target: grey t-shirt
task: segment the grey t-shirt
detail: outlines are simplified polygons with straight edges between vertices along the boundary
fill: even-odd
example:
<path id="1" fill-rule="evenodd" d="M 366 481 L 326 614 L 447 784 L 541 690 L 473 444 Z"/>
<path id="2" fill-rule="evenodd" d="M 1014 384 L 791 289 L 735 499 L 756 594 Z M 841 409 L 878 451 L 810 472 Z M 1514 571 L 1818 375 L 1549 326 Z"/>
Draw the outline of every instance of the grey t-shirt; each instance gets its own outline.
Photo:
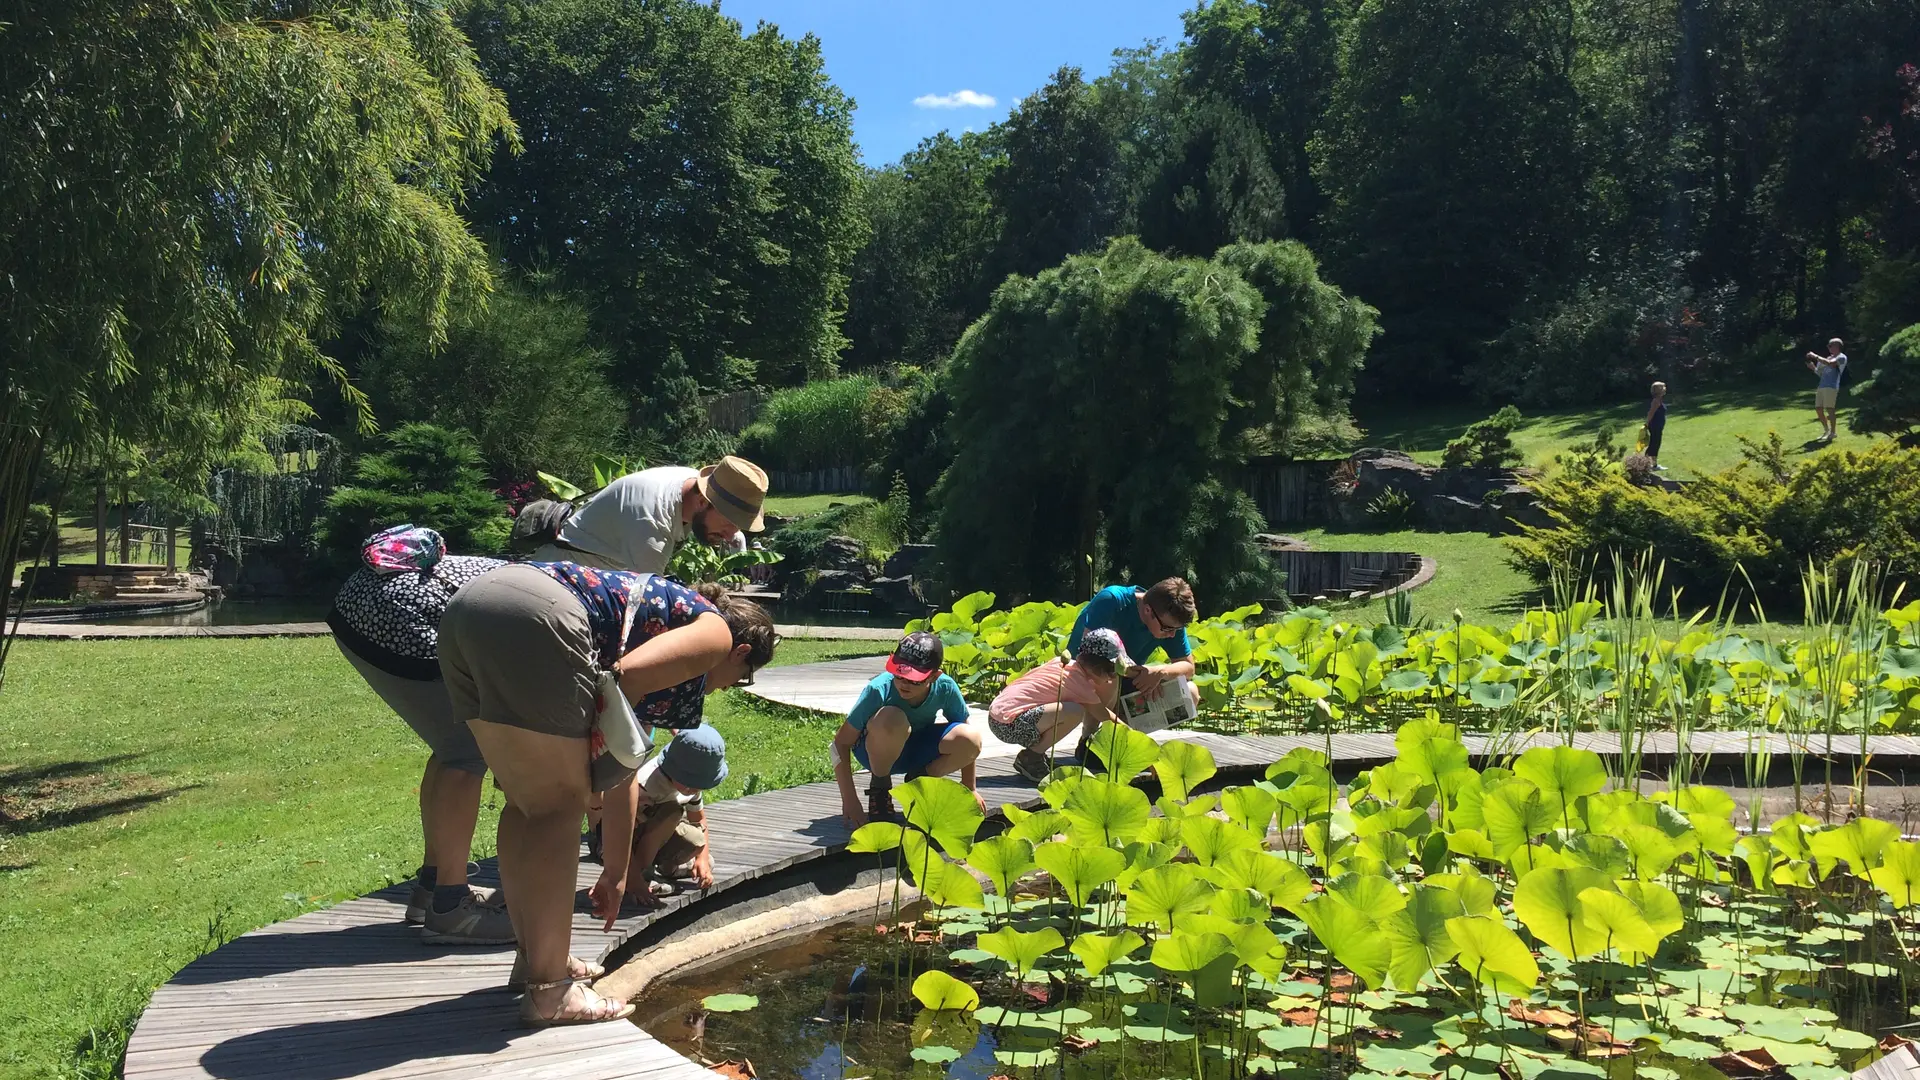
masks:
<path id="1" fill-rule="evenodd" d="M 566 523 L 558 538 L 566 544 L 600 556 L 617 569 L 661 575 L 687 532 L 680 518 L 682 488 L 687 480 L 698 477 L 698 470 L 679 466 L 664 466 L 632 473 L 617 479 L 596 494 Z M 563 548 L 558 558 L 569 559 Z"/>

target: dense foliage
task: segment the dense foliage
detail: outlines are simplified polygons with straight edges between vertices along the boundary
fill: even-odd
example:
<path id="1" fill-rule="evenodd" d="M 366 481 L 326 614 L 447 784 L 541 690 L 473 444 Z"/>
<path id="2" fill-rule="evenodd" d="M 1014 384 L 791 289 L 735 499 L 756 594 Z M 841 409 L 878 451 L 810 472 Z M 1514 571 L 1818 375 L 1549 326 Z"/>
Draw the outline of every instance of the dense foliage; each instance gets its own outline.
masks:
<path id="1" fill-rule="evenodd" d="M 521 266 L 552 265 L 588 301 L 614 358 L 615 382 L 650 404 L 649 427 L 672 427 L 698 390 L 750 384 L 787 385 L 831 371 L 844 342 L 839 326 L 851 256 L 865 238 L 856 198 L 859 176 L 851 135 L 852 103 L 826 78 L 816 38 L 787 39 L 769 25 L 746 34 L 717 7 L 688 0 L 475 0 L 460 16 L 488 76 L 508 95 L 526 140 L 526 154 L 498 161 L 478 199 L 477 214 L 500 238 L 503 254 Z"/>
<path id="2" fill-rule="evenodd" d="M 415 422 L 396 429 L 386 436 L 381 449 L 358 459 L 352 483 L 336 490 L 328 500 L 323 541 L 341 565 L 352 565 L 361 541 L 379 530 L 408 523 L 440 531 L 450 552 L 457 554 L 493 554 L 504 548 L 510 526 L 504 502 L 487 486 L 478 447 L 470 434 Z"/>
<path id="3" fill-rule="evenodd" d="M 1443 453 L 1442 464 L 1448 467 L 1500 468 L 1519 464 L 1523 458 L 1513 443 L 1512 436 L 1522 421 L 1521 413 L 1513 405 L 1506 405 L 1491 416 L 1468 426 L 1461 435 L 1447 444 Z"/>
<path id="4" fill-rule="evenodd" d="M 741 452 L 767 469 L 801 471 L 849 466 L 864 470 L 879 464 L 888 449 L 888 438 L 906 408 L 905 395 L 871 376 L 861 375 L 809 383 L 803 386 L 775 392 L 761 408 L 757 421 L 741 435 Z"/>
<path id="5" fill-rule="evenodd" d="M 1863 452 L 1827 452 L 1790 465 L 1776 434 L 1765 444 L 1748 443 L 1748 460 L 1722 473 L 1700 477 L 1680 490 L 1636 483 L 1626 475 L 1573 470 L 1536 484 L 1541 508 L 1554 520 L 1553 526 L 1529 529 L 1509 541 L 1515 565 L 1544 584 L 1564 567 L 1594 568 L 1604 575 L 1617 559 L 1638 560 L 1648 554 L 1664 563 L 1670 583 L 1688 589 L 1696 603 L 1704 603 L 1728 590 L 1741 594 L 1756 589 L 1763 601 L 1793 594 L 1808 566 L 1845 575 L 1855 563 L 1885 568 L 1890 584 L 1920 584 L 1920 453 L 1882 442 Z"/>
<path id="6" fill-rule="evenodd" d="M 482 80 L 444 5 L 426 0 L 331 0 L 290 19 L 282 3 L 193 0 L 161 5 L 76 0 L 10 7 L 0 48 L 0 329 L 6 361 L 0 368 L 0 561 L 12 566 L 29 490 L 49 460 L 103 452 L 108 441 L 197 456 L 199 466 L 257 436 L 244 422 L 262 414 L 229 407 L 272 397 L 270 378 L 305 376 L 326 364 L 313 344 L 341 315 L 371 298 L 439 333 L 453 301 L 488 287 L 483 251 L 455 211 L 510 125 L 502 98 Z"/>
<path id="7" fill-rule="evenodd" d="M 600 449 L 618 445 L 625 425 L 625 405 L 608 381 L 609 354 L 593 345 L 585 309 L 545 280 L 498 279 L 489 304 L 456 312 L 443 343 L 434 343 L 410 324 L 390 319 L 377 330 L 378 343 L 355 367 L 355 377 L 371 400 L 377 416 L 389 422 L 420 421 L 473 433 L 489 474 L 501 482 L 531 477 L 539 467 L 567 475 L 584 471 Z"/>
<path id="8" fill-rule="evenodd" d="M 1854 430 L 1891 435 L 1910 446 L 1920 443 L 1920 323 L 1896 333 L 1881 350 L 1879 366 L 1873 375 L 1856 386 L 1854 393 L 1856 405 L 1851 422 Z"/>
<path id="9" fill-rule="evenodd" d="M 1571 0 L 1213 0 L 1187 13 L 1185 38 L 1167 51 L 1122 52 L 1104 75 L 1063 69 L 1001 124 L 962 141 L 931 142 L 873 177 L 887 196 L 868 213 L 875 239 L 855 263 L 854 277 L 925 283 L 857 303 L 847 324 L 853 354 L 870 366 L 940 354 L 1008 272 L 1030 274 L 1130 232 L 1163 253 L 1205 256 L 1229 240 L 1300 239 L 1324 259 L 1330 280 L 1381 310 L 1385 331 L 1367 383 L 1386 395 L 1462 394 L 1547 405 L 1638 393 L 1651 377 L 1694 382 L 1746 362 L 1767 371 L 1838 332 L 1863 368 L 1888 334 L 1920 318 L 1910 270 L 1920 249 L 1912 42 L 1920 39 L 1920 5 L 1853 0 L 1811 5 L 1784 0 L 1728 5 Z"/>
<path id="10" fill-rule="evenodd" d="M 1344 623 L 1320 609 L 1297 609 L 1263 622 L 1258 605 L 1223 612 L 1189 627 L 1198 686 L 1209 725 L 1246 730 L 1377 730 L 1432 708 L 1448 721 L 1470 729 L 1686 731 L 1707 727 L 1857 735 L 1920 727 L 1920 601 L 1884 613 L 1871 607 L 1871 597 L 1840 590 L 1798 639 L 1770 644 L 1738 629 L 1690 623 L 1675 630 L 1656 627 L 1649 595 L 1574 602 L 1563 611 L 1531 611 L 1506 629 L 1459 622 L 1428 628 Z M 957 600 L 951 610 L 908 625 L 942 634 L 946 667 L 972 700 L 988 701 L 1006 681 L 1062 653 L 1079 608 L 1036 601 L 996 611 L 993 593 L 977 593 Z"/>
<path id="11" fill-rule="evenodd" d="M 1425 717 L 1394 733 L 1395 760 L 1340 783 L 1326 753 L 1297 748 L 1267 769 L 1262 780 L 1198 794 L 1220 772 L 1206 747 L 1106 725 L 1091 742 L 1104 776 L 1075 766 L 1053 770 L 1038 811 L 1009 808 L 1006 833 L 977 841 L 982 815 L 964 787 L 940 777 L 896 787 L 906 821 L 863 825 L 850 845 L 908 873 L 933 905 L 931 932 L 911 934 L 900 955 L 924 1012 L 914 1025 L 914 1060 L 940 1062 L 979 1052 L 981 1028 L 994 1028 L 988 1048 L 1004 1066 L 1054 1069 L 1065 1052 L 1088 1055 L 1062 1075 L 1108 1075 L 1131 1054 L 1142 1075 L 1226 1077 L 1325 1069 L 1330 1075 L 1608 1075 L 1600 1063 L 1630 1057 L 1635 1072 L 1682 1076 L 1706 1061 L 1738 1073 L 1790 1066 L 1796 1076 L 1838 1077 L 1878 1055 L 1877 1030 L 1903 1014 L 1917 971 L 1906 950 L 1920 900 L 1920 846 L 1887 820 L 1823 821 L 1798 809 L 1742 837 L 1734 797 L 1679 770 L 1658 790 L 1608 768 L 1598 752 L 1543 744 L 1478 768 L 1455 726 Z M 1130 781 L 1149 769 L 1161 794 L 1156 803 Z"/>
<path id="12" fill-rule="evenodd" d="M 1229 468 L 1246 454 L 1249 434 L 1282 412 L 1283 388 L 1337 398 L 1345 392 L 1372 332 L 1372 311 L 1320 282 L 1312 258 L 1291 243 L 1230 248 L 1212 260 L 1168 259 L 1124 238 L 1097 255 L 1078 256 L 1033 278 L 1010 277 L 955 351 L 947 384 L 954 460 L 936 492 L 937 538 L 946 583 L 961 592 L 989 585 L 1036 598 L 1089 593 L 1095 575 L 1151 580 L 1176 573 L 1190 578 L 1206 604 L 1279 595 L 1270 564 L 1250 543 L 1263 524 L 1246 496 L 1227 486 Z"/>

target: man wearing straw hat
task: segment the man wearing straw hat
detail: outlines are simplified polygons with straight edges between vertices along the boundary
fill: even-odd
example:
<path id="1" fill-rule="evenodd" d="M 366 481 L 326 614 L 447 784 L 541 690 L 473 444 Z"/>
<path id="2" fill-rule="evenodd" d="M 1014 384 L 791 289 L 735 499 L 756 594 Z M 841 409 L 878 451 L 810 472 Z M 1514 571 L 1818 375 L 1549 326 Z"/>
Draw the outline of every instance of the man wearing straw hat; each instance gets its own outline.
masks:
<path id="1" fill-rule="evenodd" d="M 556 540 L 541 545 L 533 554 L 534 561 L 564 561 L 606 569 L 662 574 L 680 544 L 691 534 L 711 546 L 728 545 L 737 533 L 757 533 L 764 528 L 762 509 L 769 485 L 766 472 L 747 460 L 729 455 L 716 464 L 699 470 L 678 466 L 655 467 L 620 477 L 595 494 L 565 521 Z"/>

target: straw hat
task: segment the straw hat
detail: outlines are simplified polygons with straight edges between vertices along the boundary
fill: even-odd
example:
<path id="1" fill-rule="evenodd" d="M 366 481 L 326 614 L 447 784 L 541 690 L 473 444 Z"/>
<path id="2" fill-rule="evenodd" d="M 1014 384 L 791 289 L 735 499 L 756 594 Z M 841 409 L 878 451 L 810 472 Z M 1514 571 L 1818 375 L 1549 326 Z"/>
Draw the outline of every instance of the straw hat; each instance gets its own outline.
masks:
<path id="1" fill-rule="evenodd" d="M 718 463 L 701 470 L 697 485 L 700 494 L 728 520 L 744 532 L 760 532 L 764 527 L 762 508 L 769 486 L 766 472 L 751 462 L 737 456 L 726 456 Z"/>

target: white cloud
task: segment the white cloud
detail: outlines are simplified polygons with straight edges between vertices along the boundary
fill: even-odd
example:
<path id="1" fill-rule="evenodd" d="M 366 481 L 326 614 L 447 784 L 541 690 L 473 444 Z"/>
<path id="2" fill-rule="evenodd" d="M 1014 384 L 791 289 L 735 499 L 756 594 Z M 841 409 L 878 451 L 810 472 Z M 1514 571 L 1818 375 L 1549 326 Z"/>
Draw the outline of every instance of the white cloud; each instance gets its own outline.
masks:
<path id="1" fill-rule="evenodd" d="M 993 96 L 980 93 L 970 89 L 963 89 L 953 93 L 941 95 L 931 94 L 922 95 L 912 100 L 915 106 L 926 109 L 989 108 L 996 105 L 996 100 Z"/>

